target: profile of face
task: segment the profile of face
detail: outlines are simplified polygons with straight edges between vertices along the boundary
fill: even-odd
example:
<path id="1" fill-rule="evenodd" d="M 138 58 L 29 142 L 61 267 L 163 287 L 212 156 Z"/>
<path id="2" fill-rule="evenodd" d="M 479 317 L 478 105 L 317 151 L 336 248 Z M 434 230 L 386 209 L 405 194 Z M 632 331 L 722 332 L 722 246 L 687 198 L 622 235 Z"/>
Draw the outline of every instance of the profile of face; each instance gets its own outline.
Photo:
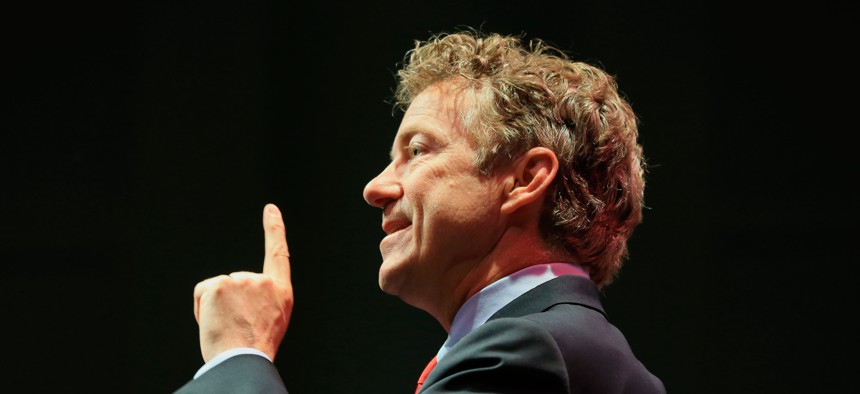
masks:
<path id="1" fill-rule="evenodd" d="M 474 102 L 471 91 L 462 89 L 454 82 L 442 82 L 430 86 L 416 96 L 404 115 L 393 144 L 390 164 L 364 187 L 364 198 L 369 204 L 383 209 L 382 227 L 386 235 L 379 245 L 383 260 L 379 273 L 379 286 L 387 293 L 398 296 L 411 305 L 427 310 L 431 303 L 447 299 L 463 285 L 462 281 L 489 252 L 500 237 L 503 219 L 499 211 L 505 189 L 502 176 L 480 174 L 475 165 L 476 148 L 473 139 L 461 126 L 460 113 Z"/>

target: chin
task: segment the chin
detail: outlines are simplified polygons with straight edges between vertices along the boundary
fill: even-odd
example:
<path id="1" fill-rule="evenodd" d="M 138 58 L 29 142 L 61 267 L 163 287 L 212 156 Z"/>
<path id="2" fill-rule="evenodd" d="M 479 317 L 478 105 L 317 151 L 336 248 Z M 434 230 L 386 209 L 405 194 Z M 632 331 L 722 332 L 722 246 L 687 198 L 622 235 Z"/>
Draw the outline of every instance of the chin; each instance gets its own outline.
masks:
<path id="1" fill-rule="evenodd" d="M 402 267 L 388 261 L 384 259 L 379 271 L 378 280 L 380 289 L 387 294 L 397 295 L 398 291 L 397 290 L 399 286 L 396 284 L 399 282 L 398 277 L 402 277 Z"/>
<path id="2" fill-rule="evenodd" d="M 381 290 L 388 294 L 397 296 L 402 298 L 417 290 L 422 279 L 417 268 L 417 260 L 413 254 L 409 253 L 391 253 L 383 257 L 383 261 L 379 268 L 378 282 Z"/>

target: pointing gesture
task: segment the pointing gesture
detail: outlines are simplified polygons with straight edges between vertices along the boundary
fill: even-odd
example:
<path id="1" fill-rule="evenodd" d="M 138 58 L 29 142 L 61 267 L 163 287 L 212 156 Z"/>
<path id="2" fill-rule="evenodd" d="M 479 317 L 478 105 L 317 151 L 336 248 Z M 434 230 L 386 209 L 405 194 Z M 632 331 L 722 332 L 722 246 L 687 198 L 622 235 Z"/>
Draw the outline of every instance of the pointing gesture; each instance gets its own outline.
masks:
<path id="1" fill-rule="evenodd" d="M 206 362 L 224 351 L 242 347 L 255 348 L 265 353 L 273 361 L 288 326 L 293 306 L 293 293 L 291 281 L 289 252 L 282 215 L 275 205 L 267 203 L 263 213 L 263 224 L 265 236 L 265 254 L 262 273 L 236 272 L 207 279 L 197 284 L 194 290 L 194 313 L 199 326 L 201 352 Z"/>
<path id="2" fill-rule="evenodd" d="M 263 274 L 271 276 L 274 280 L 280 284 L 291 287 L 290 272 L 290 256 L 288 246 L 286 239 L 284 223 L 279 210 L 274 204 L 267 204 L 264 210 L 263 223 L 265 234 L 265 256 L 263 268 Z"/>

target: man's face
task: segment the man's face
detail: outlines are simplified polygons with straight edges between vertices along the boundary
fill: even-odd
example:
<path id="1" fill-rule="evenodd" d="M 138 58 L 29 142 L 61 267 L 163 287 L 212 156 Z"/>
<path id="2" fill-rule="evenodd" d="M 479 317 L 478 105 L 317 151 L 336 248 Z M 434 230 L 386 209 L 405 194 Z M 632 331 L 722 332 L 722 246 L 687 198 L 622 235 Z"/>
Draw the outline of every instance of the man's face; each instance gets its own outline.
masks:
<path id="1" fill-rule="evenodd" d="M 415 98 L 404 115 L 393 145 L 391 163 L 365 187 L 364 198 L 372 205 L 383 208 L 383 229 L 386 235 L 379 245 L 383 259 L 379 274 L 379 284 L 383 291 L 400 297 L 409 304 L 426 309 L 428 302 L 439 302 L 452 297 L 465 277 L 492 248 L 500 235 L 501 221 L 499 209 L 504 189 L 499 176 L 480 176 L 475 166 L 475 145 L 472 138 L 460 126 L 459 114 L 473 103 L 472 92 L 459 90 L 452 82 L 431 85 Z"/>

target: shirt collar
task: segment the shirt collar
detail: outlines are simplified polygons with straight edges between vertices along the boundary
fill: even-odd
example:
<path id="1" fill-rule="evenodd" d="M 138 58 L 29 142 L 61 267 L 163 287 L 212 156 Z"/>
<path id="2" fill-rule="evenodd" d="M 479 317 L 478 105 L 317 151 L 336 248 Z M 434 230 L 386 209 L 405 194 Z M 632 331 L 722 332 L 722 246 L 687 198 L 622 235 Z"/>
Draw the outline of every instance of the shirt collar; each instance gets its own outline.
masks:
<path id="1" fill-rule="evenodd" d="M 441 359 L 445 354 L 465 336 L 488 320 L 493 314 L 518 297 L 541 284 L 562 275 L 574 275 L 588 277 L 587 272 L 578 265 L 569 263 L 548 263 L 530 266 L 494 282 L 484 288 L 469 298 L 458 311 L 452 322 L 447 339 L 437 354 L 437 359 Z"/>

